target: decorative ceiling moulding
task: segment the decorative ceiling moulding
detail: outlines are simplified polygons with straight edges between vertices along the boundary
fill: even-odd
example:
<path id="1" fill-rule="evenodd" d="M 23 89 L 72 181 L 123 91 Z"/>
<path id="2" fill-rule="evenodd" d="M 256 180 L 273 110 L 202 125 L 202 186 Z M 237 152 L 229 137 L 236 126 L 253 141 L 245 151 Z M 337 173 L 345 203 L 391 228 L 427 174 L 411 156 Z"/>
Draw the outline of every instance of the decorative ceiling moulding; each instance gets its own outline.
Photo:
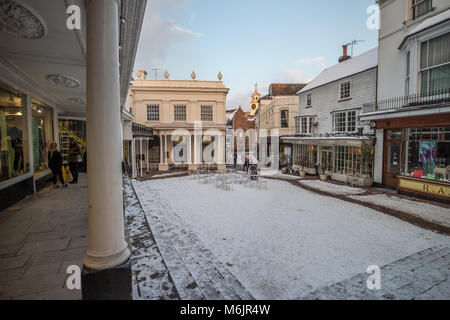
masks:
<path id="1" fill-rule="evenodd" d="M 69 103 L 82 105 L 83 104 L 85 104 L 85 100 L 81 98 L 75 97 L 71 98 L 70 98 L 67 100 Z"/>
<path id="2" fill-rule="evenodd" d="M 47 80 L 52 84 L 59 87 L 68 88 L 76 88 L 80 86 L 80 82 L 79 81 L 69 77 L 58 74 L 51 74 L 46 76 Z"/>
<path id="3" fill-rule="evenodd" d="M 0 30 L 24 39 L 34 40 L 43 38 L 46 33 L 46 29 L 41 19 L 29 9 L 24 6 L 17 1 L 9 0 L 0 0 Z"/>

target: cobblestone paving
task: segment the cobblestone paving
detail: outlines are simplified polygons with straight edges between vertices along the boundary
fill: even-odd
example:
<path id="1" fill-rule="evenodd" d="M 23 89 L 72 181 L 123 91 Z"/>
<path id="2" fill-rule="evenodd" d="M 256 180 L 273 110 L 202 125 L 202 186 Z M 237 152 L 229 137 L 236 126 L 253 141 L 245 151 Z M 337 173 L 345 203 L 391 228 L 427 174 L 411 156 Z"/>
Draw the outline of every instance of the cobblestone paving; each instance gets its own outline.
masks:
<path id="1" fill-rule="evenodd" d="M 381 267 L 381 290 L 369 290 L 367 287 L 367 280 L 371 274 L 364 273 L 330 286 L 325 287 L 314 292 L 302 298 L 310 300 L 322 300 L 326 299 L 339 300 L 444 300 L 450 299 L 450 283 L 448 278 L 450 271 L 450 247 L 441 246 L 437 246 L 422 251 L 394 262 L 385 266 Z"/>
<path id="2" fill-rule="evenodd" d="M 69 265 L 78 265 L 81 269 L 88 242 L 87 209 L 87 195 L 86 174 L 80 174 L 79 184 L 70 186 L 66 189 L 53 190 L 51 187 L 43 190 L 36 195 L 26 199 L 0 212 L 0 299 L 81 299 L 81 290 L 68 290 L 65 286 L 67 276 L 66 269 Z"/>
<path id="3" fill-rule="evenodd" d="M 143 210 L 139 202 L 129 179 L 125 176 L 124 181 L 124 196 L 127 237 L 128 237 L 131 249 L 131 253 L 133 292 L 133 300 L 171 300 L 180 298 L 159 250 L 157 246 L 150 228 L 148 224 Z"/>

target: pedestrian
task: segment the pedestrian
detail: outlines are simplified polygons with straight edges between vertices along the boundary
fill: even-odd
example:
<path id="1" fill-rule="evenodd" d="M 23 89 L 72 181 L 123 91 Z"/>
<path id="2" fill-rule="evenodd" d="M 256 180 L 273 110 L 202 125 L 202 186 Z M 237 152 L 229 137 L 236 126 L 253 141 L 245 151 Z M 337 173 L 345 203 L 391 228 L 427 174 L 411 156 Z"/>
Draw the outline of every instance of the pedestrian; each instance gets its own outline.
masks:
<path id="1" fill-rule="evenodd" d="M 53 184 L 54 188 L 60 188 L 57 184 L 58 177 L 63 188 L 67 187 L 67 185 L 64 180 L 63 178 L 62 169 L 62 164 L 63 160 L 61 155 L 59 151 L 57 149 L 57 143 L 53 142 L 51 142 L 49 148 L 48 154 L 48 158 L 49 168 L 51 169 L 53 176 L 52 181 L 53 179 Z"/>
<path id="2" fill-rule="evenodd" d="M 73 179 L 70 183 L 73 184 L 77 184 L 78 182 L 78 168 L 79 164 L 82 160 L 82 156 L 80 148 L 74 139 L 72 138 L 69 143 L 68 159 L 69 163 L 69 169 L 72 175 Z"/>

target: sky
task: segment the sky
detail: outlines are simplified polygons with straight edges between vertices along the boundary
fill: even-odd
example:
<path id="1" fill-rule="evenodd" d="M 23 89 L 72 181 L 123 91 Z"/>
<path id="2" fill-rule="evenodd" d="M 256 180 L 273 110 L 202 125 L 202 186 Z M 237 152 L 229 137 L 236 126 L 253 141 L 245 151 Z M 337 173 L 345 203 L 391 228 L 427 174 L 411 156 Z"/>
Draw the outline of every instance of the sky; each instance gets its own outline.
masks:
<path id="1" fill-rule="evenodd" d="M 148 73 L 147 79 L 155 79 L 154 68 L 158 68 L 158 79 L 162 79 L 166 69 L 172 80 L 182 80 L 191 79 L 191 74 L 194 69 L 198 80 L 207 80 L 216 81 L 219 70 L 223 75 L 224 85 L 230 89 L 227 99 L 227 109 L 237 108 L 240 104 L 247 111 L 256 82 L 261 95 L 267 94 L 270 83 L 281 82 L 307 82 L 314 78 L 324 69 L 334 65 L 342 54 L 342 45 L 355 40 L 365 40 L 354 46 L 353 55 L 358 55 L 377 46 L 378 31 L 367 28 L 366 23 L 369 17 L 366 8 L 375 4 L 375 0 L 276 0 L 148 0 L 134 70 L 145 69 Z"/>

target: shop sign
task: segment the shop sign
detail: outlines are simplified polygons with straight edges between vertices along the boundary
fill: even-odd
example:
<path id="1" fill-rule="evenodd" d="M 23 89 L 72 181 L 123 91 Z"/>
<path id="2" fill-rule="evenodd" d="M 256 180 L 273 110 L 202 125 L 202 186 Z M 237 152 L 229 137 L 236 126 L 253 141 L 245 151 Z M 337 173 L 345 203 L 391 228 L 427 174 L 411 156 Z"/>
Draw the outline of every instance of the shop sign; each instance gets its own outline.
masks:
<path id="1" fill-rule="evenodd" d="M 446 198 L 450 198 L 450 185 L 446 185 L 425 181 L 414 180 L 403 178 L 399 178 L 399 182 L 398 186 L 400 189 L 409 190 L 416 192 L 428 194 Z"/>

